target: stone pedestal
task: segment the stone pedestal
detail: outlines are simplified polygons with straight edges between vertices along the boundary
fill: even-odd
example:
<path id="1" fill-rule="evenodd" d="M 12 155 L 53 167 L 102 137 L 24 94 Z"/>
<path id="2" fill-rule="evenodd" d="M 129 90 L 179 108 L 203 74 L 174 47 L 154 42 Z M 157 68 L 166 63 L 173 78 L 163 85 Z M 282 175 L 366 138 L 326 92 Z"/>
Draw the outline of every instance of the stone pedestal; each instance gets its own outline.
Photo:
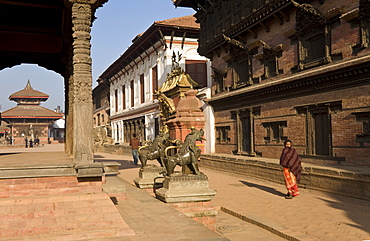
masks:
<path id="1" fill-rule="evenodd" d="M 161 173 L 166 171 L 164 167 L 161 167 L 153 165 L 148 165 L 140 169 L 139 173 L 139 177 L 135 178 L 134 181 L 135 185 L 140 188 L 143 189 L 158 187 L 158 185 L 162 185 L 162 182 L 164 178 L 162 174 Z"/>
<path id="2" fill-rule="evenodd" d="M 189 174 L 185 174 L 174 173 L 170 177 L 166 176 L 163 182 L 163 187 L 154 191 L 157 198 L 167 203 L 184 202 L 200 202 L 209 201 L 213 199 L 216 194 L 215 190 L 209 188 L 209 184 L 208 177 L 202 173 L 199 175 Z"/>

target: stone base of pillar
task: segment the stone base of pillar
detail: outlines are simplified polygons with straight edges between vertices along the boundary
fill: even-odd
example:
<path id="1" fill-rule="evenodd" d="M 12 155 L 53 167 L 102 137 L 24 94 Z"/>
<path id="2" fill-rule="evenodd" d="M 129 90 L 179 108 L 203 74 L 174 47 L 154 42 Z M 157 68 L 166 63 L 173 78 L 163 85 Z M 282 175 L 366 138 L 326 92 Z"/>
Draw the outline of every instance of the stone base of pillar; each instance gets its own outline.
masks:
<path id="1" fill-rule="evenodd" d="M 136 186 L 142 189 L 155 188 L 161 188 L 164 177 L 161 173 L 166 171 L 164 167 L 160 167 L 155 165 L 148 165 L 140 169 L 139 173 L 139 177 L 135 178 L 134 182 Z"/>
<path id="2" fill-rule="evenodd" d="M 79 178 L 89 178 L 100 177 L 100 179 L 103 175 L 103 164 L 99 162 L 94 162 L 96 163 L 77 164 L 74 165 L 74 167 L 76 171 L 76 176 Z"/>
<path id="3" fill-rule="evenodd" d="M 166 176 L 163 182 L 163 187 L 154 191 L 157 198 L 167 203 L 182 202 L 200 202 L 209 201 L 213 199 L 216 194 L 215 190 L 209 188 L 209 184 L 208 177 L 202 173 L 199 175 L 190 174 L 174 173 L 170 177 Z"/>

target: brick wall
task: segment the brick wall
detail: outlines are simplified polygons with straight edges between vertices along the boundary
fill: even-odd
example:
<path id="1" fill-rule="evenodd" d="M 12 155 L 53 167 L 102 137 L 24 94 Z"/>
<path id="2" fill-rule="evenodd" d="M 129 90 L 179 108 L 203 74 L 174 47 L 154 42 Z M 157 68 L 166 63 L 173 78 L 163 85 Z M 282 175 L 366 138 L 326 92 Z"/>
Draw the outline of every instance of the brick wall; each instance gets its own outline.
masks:
<path id="1" fill-rule="evenodd" d="M 355 165 L 363 165 L 370 166 L 370 142 L 360 143 L 356 141 L 356 134 L 363 134 L 363 123 L 357 121 L 354 112 L 365 112 L 370 110 L 370 85 L 337 87 L 336 88 L 320 90 L 322 84 L 316 84 L 313 80 L 312 85 L 317 85 L 314 91 L 296 96 L 285 97 L 267 100 L 258 98 L 248 101 L 238 103 L 237 97 L 232 105 L 228 101 L 237 90 L 231 90 L 223 96 L 225 102 L 218 104 L 222 108 L 215 107 L 215 126 L 230 126 L 228 143 L 220 143 L 216 141 L 215 152 L 231 154 L 237 150 L 237 139 L 238 133 L 234 111 L 258 106 L 262 109 L 260 115 L 255 116 L 253 129 L 254 137 L 255 152 L 265 157 L 272 158 L 279 158 L 284 141 L 266 143 L 264 138 L 267 134 L 265 128 L 261 123 L 279 121 L 287 121 L 287 126 L 283 130 L 285 136 L 292 141 L 299 154 L 308 155 L 308 135 L 305 115 L 298 115 L 295 107 L 337 101 L 342 101 L 342 110 L 330 113 L 331 123 L 331 157 L 344 158 L 346 162 Z M 233 36 L 234 39 L 240 39 L 247 45 L 260 40 L 272 47 L 282 43 L 284 49 L 278 59 L 278 68 L 282 71 L 279 75 L 266 79 L 262 78 L 264 71 L 262 62 L 252 56 L 252 74 L 255 81 L 273 86 L 275 82 L 287 77 L 295 77 L 299 80 L 301 75 L 307 74 L 321 76 L 331 71 L 343 70 L 343 74 L 337 81 L 345 80 L 349 82 L 356 78 L 364 77 L 352 77 L 346 74 L 347 69 L 351 62 L 370 54 L 370 48 L 359 48 L 355 51 L 355 46 L 360 44 L 360 26 L 358 21 L 349 22 L 344 18 L 337 17 L 330 27 L 330 53 L 333 59 L 331 63 L 320 65 L 314 68 L 298 71 L 295 67 L 298 63 L 298 38 L 289 36 L 288 32 L 294 30 L 296 26 L 296 9 L 292 8 L 284 14 L 289 15 L 290 21 L 283 21 L 283 23 L 273 20 L 267 23 L 269 31 L 262 27 L 253 29 L 255 36 L 245 31 L 238 36 Z M 343 13 L 347 13 L 358 7 L 359 1 L 355 0 L 334 2 L 326 1 L 322 4 L 317 1 L 310 2 L 318 11 L 324 15 L 331 11 L 335 11 L 339 6 L 345 6 Z M 224 80 L 225 85 L 232 86 L 232 72 L 227 64 L 233 56 L 226 50 L 219 48 L 212 60 L 212 65 L 221 70 L 228 69 L 228 73 Z M 260 53 L 264 50 L 261 44 L 256 51 Z M 337 63 L 346 63 L 339 68 Z M 244 89 L 252 88 L 257 85 L 244 87 Z M 227 105 L 231 106 L 229 110 L 224 110 Z M 278 96 L 283 93 L 274 93 Z M 222 95 L 218 93 L 214 97 Z"/>

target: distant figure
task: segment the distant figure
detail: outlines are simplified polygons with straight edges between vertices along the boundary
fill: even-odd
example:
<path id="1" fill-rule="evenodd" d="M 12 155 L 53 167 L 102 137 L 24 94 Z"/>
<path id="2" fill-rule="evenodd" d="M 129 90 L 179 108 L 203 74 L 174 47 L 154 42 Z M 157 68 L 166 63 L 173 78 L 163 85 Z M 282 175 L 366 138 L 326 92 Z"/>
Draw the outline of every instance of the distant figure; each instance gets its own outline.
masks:
<path id="1" fill-rule="evenodd" d="M 299 195 L 298 185 L 296 184 L 300 181 L 301 175 L 301 162 L 297 152 L 296 151 L 292 146 L 292 141 L 288 140 L 287 139 L 284 143 L 284 148 L 281 155 L 280 160 L 280 165 L 284 166 L 283 167 L 283 170 L 286 187 L 288 191 L 288 192 L 285 198 L 287 199 L 291 199 L 296 196 Z"/>
<path id="2" fill-rule="evenodd" d="M 130 142 L 130 146 L 132 147 L 132 155 L 134 160 L 134 164 L 137 165 L 138 165 L 138 149 L 140 145 L 140 142 L 138 138 L 136 138 L 136 134 L 133 134 L 133 137 Z"/>
<path id="3" fill-rule="evenodd" d="M 28 148 L 28 140 L 26 136 L 25 139 L 25 148 Z"/>
<path id="4" fill-rule="evenodd" d="M 32 138 L 29 142 L 29 147 L 32 148 L 33 148 L 33 142 Z"/>

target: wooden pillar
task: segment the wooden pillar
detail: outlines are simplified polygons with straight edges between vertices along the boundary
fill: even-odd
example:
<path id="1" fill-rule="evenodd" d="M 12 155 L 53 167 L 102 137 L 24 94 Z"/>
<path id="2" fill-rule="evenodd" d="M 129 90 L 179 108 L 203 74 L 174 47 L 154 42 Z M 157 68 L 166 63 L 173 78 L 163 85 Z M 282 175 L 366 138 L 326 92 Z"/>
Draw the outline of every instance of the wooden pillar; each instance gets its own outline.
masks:
<path id="1" fill-rule="evenodd" d="M 77 0 L 69 0 L 72 4 L 72 24 L 73 36 L 72 49 L 73 53 L 72 60 L 72 76 L 69 85 L 69 112 L 71 124 L 73 129 L 71 135 L 73 146 L 73 155 L 75 163 L 93 163 L 93 116 L 92 93 L 92 75 L 90 51 L 91 47 L 90 40 L 90 27 L 92 23 L 92 8 L 90 4 L 83 3 Z"/>
<path id="2" fill-rule="evenodd" d="M 65 146 L 64 144 L 65 152 L 70 156 L 68 157 L 73 157 L 73 118 L 73 111 L 72 107 L 73 99 L 73 84 L 72 77 L 73 79 L 72 70 L 72 59 L 71 59 L 68 64 L 66 73 L 64 77 L 65 93 L 65 136 L 64 134 L 65 142 Z"/>

